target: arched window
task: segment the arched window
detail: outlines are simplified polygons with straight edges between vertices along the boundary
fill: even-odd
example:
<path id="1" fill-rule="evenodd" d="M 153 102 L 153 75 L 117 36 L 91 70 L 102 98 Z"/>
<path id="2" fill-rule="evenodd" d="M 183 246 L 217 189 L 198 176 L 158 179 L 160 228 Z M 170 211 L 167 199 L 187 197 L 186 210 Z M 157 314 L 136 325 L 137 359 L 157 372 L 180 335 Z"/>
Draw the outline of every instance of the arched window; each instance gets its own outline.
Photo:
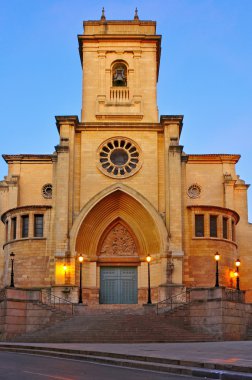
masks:
<path id="1" fill-rule="evenodd" d="M 114 87 L 123 86 L 127 86 L 127 69 L 126 65 L 122 62 L 117 62 L 113 65 L 112 74 L 112 86 Z"/>

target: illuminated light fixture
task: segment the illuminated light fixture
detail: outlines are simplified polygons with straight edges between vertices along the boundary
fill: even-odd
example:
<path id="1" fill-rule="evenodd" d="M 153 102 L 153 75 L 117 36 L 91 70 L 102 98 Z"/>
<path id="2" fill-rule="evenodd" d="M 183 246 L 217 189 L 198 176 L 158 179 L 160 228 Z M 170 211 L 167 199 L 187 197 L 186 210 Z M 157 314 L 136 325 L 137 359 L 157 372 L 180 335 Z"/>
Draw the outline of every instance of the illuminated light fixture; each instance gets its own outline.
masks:
<path id="1" fill-rule="evenodd" d="M 239 276 L 240 278 L 239 273 L 239 268 L 241 264 L 240 260 L 238 258 L 235 263 L 236 267 L 236 273 L 235 271 L 236 281 L 236 290 L 240 291 L 240 281 Z"/>
<path id="2" fill-rule="evenodd" d="M 147 304 L 152 304 L 151 297 L 150 279 L 150 263 L 152 259 L 150 255 L 149 254 L 146 258 L 146 260 L 148 264 L 148 299 Z"/>
<path id="3" fill-rule="evenodd" d="M 220 256 L 218 252 L 217 251 L 214 257 L 214 258 L 216 262 L 216 278 L 215 287 L 219 287 L 219 270 L 218 263 L 220 259 Z"/>
<path id="4" fill-rule="evenodd" d="M 83 303 L 82 298 L 82 264 L 84 259 L 81 253 L 78 257 L 78 259 L 80 266 L 80 276 L 79 291 L 79 303 Z"/>

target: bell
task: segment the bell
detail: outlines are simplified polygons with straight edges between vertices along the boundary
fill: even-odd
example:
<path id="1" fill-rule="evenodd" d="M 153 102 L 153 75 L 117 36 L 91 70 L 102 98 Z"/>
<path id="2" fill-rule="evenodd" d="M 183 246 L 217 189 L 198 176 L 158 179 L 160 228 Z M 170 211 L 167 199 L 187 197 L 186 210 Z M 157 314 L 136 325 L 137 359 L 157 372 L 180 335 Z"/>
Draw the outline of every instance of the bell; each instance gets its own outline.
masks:
<path id="1" fill-rule="evenodd" d="M 116 69 L 114 76 L 114 85 L 117 86 L 124 86 L 125 84 L 125 80 L 124 69 L 123 69 L 119 68 L 121 69 Z"/>

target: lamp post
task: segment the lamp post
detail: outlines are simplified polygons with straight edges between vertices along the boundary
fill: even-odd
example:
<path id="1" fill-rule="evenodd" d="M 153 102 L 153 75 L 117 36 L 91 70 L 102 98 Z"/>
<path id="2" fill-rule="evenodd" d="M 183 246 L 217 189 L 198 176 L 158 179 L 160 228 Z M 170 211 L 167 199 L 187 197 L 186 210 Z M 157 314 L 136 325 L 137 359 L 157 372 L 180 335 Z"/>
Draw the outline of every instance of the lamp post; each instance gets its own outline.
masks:
<path id="1" fill-rule="evenodd" d="M 239 268 L 240 264 L 241 264 L 239 259 L 237 259 L 235 263 L 236 267 L 236 290 L 240 290 L 240 286 L 239 275 Z"/>
<path id="2" fill-rule="evenodd" d="M 78 258 L 80 265 L 80 275 L 79 290 L 79 303 L 82 303 L 82 267 L 83 259 L 84 259 L 81 253 Z"/>
<path id="3" fill-rule="evenodd" d="M 150 255 L 149 254 L 146 258 L 146 260 L 148 264 L 148 299 L 147 304 L 152 304 L 151 297 L 150 279 L 150 263 L 151 259 L 152 259 Z"/>
<path id="4" fill-rule="evenodd" d="M 10 287 L 14 287 L 14 259 L 15 255 L 12 251 L 10 255 L 11 259 L 11 278 Z"/>
<path id="5" fill-rule="evenodd" d="M 217 251 L 214 257 L 216 262 L 216 278 L 215 287 L 219 287 L 219 270 L 218 263 L 220 259 L 220 255 L 218 253 Z"/>

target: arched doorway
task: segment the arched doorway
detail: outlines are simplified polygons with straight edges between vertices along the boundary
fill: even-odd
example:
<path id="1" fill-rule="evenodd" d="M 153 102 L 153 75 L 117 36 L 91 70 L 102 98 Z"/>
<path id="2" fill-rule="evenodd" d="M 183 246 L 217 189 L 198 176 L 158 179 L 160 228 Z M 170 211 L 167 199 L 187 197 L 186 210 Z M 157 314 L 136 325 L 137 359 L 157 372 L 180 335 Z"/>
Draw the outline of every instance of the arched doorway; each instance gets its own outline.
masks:
<path id="1" fill-rule="evenodd" d="M 138 193 L 124 185 L 114 185 L 100 192 L 84 206 L 76 220 L 71 231 L 70 249 L 75 258 L 81 253 L 85 258 L 83 278 L 85 289 L 85 299 L 88 304 L 101 303 L 142 303 L 146 301 L 147 287 L 147 268 L 146 257 L 149 253 L 152 257 L 152 289 L 155 293 L 158 300 L 158 286 L 166 281 L 166 272 L 168 245 L 167 232 L 161 217 L 150 203 Z M 75 271 L 76 284 L 78 284 L 79 279 L 78 264 Z M 112 294 L 111 298 L 106 292 Z"/>
<path id="2" fill-rule="evenodd" d="M 137 270 L 137 266 L 140 262 L 139 253 L 139 248 L 136 238 L 128 225 L 120 219 L 118 219 L 108 227 L 101 238 L 97 253 L 98 259 L 98 264 L 100 267 L 100 304 L 136 304 L 138 301 Z"/>

